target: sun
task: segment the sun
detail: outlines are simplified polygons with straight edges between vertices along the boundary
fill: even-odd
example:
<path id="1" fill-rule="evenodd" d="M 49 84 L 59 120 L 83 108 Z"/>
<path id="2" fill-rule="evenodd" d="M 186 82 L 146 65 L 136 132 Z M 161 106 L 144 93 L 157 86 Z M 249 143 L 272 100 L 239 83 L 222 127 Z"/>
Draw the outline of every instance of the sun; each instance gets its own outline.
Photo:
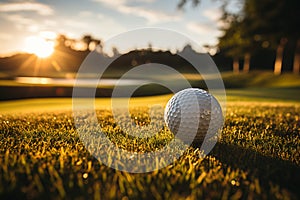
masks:
<path id="1" fill-rule="evenodd" d="M 27 37 L 25 41 L 25 48 L 24 50 L 29 53 L 32 53 L 41 58 L 46 58 L 50 56 L 54 51 L 54 42 L 50 40 L 46 39 L 42 37 L 36 36 L 29 36 L 31 37 Z"/>

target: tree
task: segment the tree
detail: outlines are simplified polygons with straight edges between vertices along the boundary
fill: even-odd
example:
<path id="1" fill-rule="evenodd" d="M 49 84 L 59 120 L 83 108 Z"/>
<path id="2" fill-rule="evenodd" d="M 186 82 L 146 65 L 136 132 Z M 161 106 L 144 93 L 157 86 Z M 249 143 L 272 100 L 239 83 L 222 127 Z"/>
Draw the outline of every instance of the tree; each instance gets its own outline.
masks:
<path id="1" fill-rule="evenodd" d="M 102 50 L 103 46 L 102 45 L 102 41 L 98 39 L 93 39 L 91 43 L 93 44 L 93 46 L 92 50 L 96 50 L 95 49 L 99 52 L 102 53 Z"/>
<path id="2" fill-rule="evenodd" d="M 240 32 L 235 30 L 237 28 L 239 31 L 240 29 L 238 28 L 239 24 L 237 23 L 232 23 L 230 27 L 224 30 L 224 34 L 223 36 L 219 38 L 219 43 L 218 45 L 219 49 L 220 49 L 226 53 L 226 55 L 233 58 L 233 72 L 235 73 L 239 73 L 239 69 L 240 49 L 240 45 L 242 42 L 242 40 Z"/>
<path id="3" fill-rule="evenodd" d="M 182 9 L 187 2 L 187 0 L 180 0 L 180 1 L 177 6 L 179 9 Z M 189 0 L 192 2 L 193 6 L 195 6 L 199 5 L 200 1 L 201 0 Z"/>
<path id="4" fill-rule="evenodd" d="M 118 47 L 113 46 L 112 48 L 113 56 L 117 57 L 118 55 L 119 57 L 120 53 L 118 49 L 116 48 Z"/>
<path id="5" fill-rule="evenodd" d="M 59 34 L 56 39 L 57 46 L 60 47 L 66 47 L 66 41 L 68 40 L 66 36 L 63 34 Z"/>
<path id="6" fill-rule="evenodd" d="M 102 41 L 99 39 L 97 39 L 93 37 L 90 35 L 84 35 L 82 38 L 82 40 L 85 44 L 86 48 L 84 49 L 87 51 L 91 51 L 96 49 L 96 47 L 99 52 L 102 52 Z"/>
<path id="7" fill-rule="evenodd" d="M 59 34 L 56 39 L 56 48 L 62 51 L 71 50 L 69 49 L 74 49 L 75 43 L 76 45 L 76 40 L 73 39 L 68 37 L 67 36 L 63 34 Z"/>
<path id="8" fill-rule="evenodd" d="M 233 73 L 239 73 L 239 62 L 240 58 L 244 57 L 244 62 L 243 71 L 248 73 L 250 66 L 251 50 L 251 42 L 249 38 L 249 34 L 247 32 L 247 27 L 245 27 L 242 21 L 242 17 L 238 14 L 233 14 L 227 11 L 227 6 L 230 0 L 222 0 L 223 3 L 221 7 L 223 12 L 222 18 L 220 20 L 226 25 L 222 29 L 224 35 L 219 38 L 219 42 L 218 47 L 220 50 L 225 51 L 226 55 L 233 58 Z M 187 0 L 181 0 L 178 5 L 178 9 L 182 9 L 187 2 Z M 192 2 L 193 6 L 197 6 L 200 2 L 200 0 L 189 0 Z"/>
<path id="9" fill-rule="evenodd" d="M 299 74 L 300 68 L 300 39 L 298 39 L 297 42 L 295 52 L 294 59 L 293 70 L 294 74 Z"/>
<path id="10" fill-rule="evenodd" d="M 300 14 L 300 5 L 298 0 L 290 0 L 286 1 L 276 0 L 245 0 L 244 8 L 243 10 L 244 14 L 245 22 L 248 22 L 248 27 L 252 35 L 261 37 L 261 43 L 268 42 L 270 45 L 270 47 L 276 50 L 276 57 L 274 65 L 274 74 L 280 74 L 282 70 L 283 52 L 286 45 L 288 41 L 299 41 L 300 31 L 300 20 L 299 22 Z M 297 71 L 297 63 L 299 60 L 299 50 L 295 51 L 294 68 L 294 71 Z M 296 46 L 299 48 L 300 44 Z"/>
<path id="11" fill-rule="evenodd" d="M 85 50 L 87 51 L 91 50 L 89 49 L 90 47 L 91 42 L 92 44 L 93 39 L 94 38 L 90 35 L 85 35 L 82 37 L 82 41 L 86 44 L 86 46 Z"/>
<path id="12" fill-rule="evenodd" d="M 237 13 L 240 25 L 235 20 L 231 20 L 231 14 L 226 11 L 226 9 L 223 9 L 223 20 L 226 22 L 229 18 L 229 26 L 223 30 L 229 32 L 219 39 L 223 39 L 220 44 L 224 49 L 227 45 L 229 52 L 227 53 L 232 55 L 237 51 L 232 48 L 235 45 L 239 45 L 239 48 L 242 43 L 243 48 L 238 50 L 243 50 L 244 56 L 245 58 L 244 71 L 248 71 L 251 54 L 258 48 L 269 46 L 272 49 L 276 51 L 276 56 L 274 64 L 274 74 L 280 74 L 283 66 L 283 52 L 287 43 L 288 42 L 292 42 L 296 45 L 295 50 L 293 69 L 294 73 L 299 73 L 300 63 L 300 4 L 298 0 L 263 0 L 265 1 L 257 0 L 242 0 L 243 7 L 240 13 Z M 180 0 L 178 6 L 181 9 L 189 0 Z M 223 8 L 226 8 L 226 6 L 230 0 L 219 0 L 223 2 Z M 199 4 L 201 0 L 190 0 L 195 5 Z M 249 41 L 241 42 L 238 38 L 246 39 Z M 231 40 L 230 35 L 238 40 L 236 41 Z M 226 39 L 232 41 L 223 41 Z M 246 44 L 249 42 L 250 40 L 250 44 Z"/>
<path id="13" fill-rule="evenodd" d="M 233 72 L 235 73 L 239 73 L 239 60 L 244 57 L 244 61 L 243 72 L 247 73 L 249 71 L 250 67 L 250 63 L 251 55 L 253 51 L 253 43 L 249 34 L 248 35 L 248 30 L 244 23 L 242 18 L 241 18 L 237 15 L 231 15 L 225 11 L 224 12 L 224 16 L 223 14 L 222 20 L 227 22 L 230 24 L 225 28 L 223 28 L 224 35 L 223 36 L 219 38 L 219 42 L 218 46 L 220 50 L 224 51 L 227 55 L 233 58 Z"/>

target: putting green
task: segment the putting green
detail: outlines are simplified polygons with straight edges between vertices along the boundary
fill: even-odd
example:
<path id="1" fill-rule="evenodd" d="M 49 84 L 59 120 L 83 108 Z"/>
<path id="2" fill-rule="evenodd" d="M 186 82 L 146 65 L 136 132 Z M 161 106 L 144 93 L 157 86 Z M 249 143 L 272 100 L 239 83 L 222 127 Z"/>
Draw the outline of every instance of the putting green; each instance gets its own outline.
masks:
<path id="1" fill-rule="evenodd" d="M 291 105 L 300 104 L 300 97 L 298 94 L 300 93 L 300 89 L 296 88 L 253 88 L 249 89 L 230 89 L 226 90 L 227 104 L 246 104 L 246 102 L 262 104 L 263 103 L 268 104 L 272 103 L 274 105 L 278 104 L 283 105 Z M 0 113 L 15 112 L 29 112 L 59 110 L 72 110 L 72 98 L 44 98 L 42 99 L 28 99 L 5 101 L 0 102 Z M 144 97 L 135 97 L 130 99 L 130 105 L 136 106 L 138 107 L 152 105 L 156 104 L 164 106 L 171 97 L 172 93 L 168 95 L 164 95 Z M 110 107 L 111 103 L 111 98 L 95 98 L 95 108 L 98 109 Z M 120 100 L 124 100 L 121 97 Z"/>

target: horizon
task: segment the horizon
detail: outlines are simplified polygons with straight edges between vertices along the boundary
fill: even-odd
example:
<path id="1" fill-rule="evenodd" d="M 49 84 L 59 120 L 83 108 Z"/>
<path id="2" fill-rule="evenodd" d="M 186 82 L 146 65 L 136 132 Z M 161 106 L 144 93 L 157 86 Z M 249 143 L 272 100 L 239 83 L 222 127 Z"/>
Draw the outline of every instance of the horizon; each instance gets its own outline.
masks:
<path id="1" fill-rule="evenodd" d="M 0 40 L 2 48 L 0 50 L 0 56 L 4 57 L 19 53 L 40 53 L 41 58 L 50 54 L 51 47 L 47 47 L 54 39 L 57 35 L 63 34 L 78 41 L 84 35 L 90 35 L 101 40 L 103 43 L 113 37 L 124 32 L 145 27 L 165 28 L 183 34 L 188 38 L 195 41 L 201 46 L 208 44 L 215 45 L 221 33 L 219 29 L 222 25 L 219 19 L 222 14 L 220 7 L 220 2 L 208 1 L 202 2 L 200 6 L 194 8 L 189 2 L 182 10 L 178 10 L 177 6 L 178 2 L 170 1 L 159 2 L 158 0 L 124 0 L 116 2 L 112 2 L 107 0 L 91 0 L 83 4 L 79 1 L 67 2 L 42 0 L 38 1 L 23 1 L 19 2 L 3 1 L 0 2 L 1 19 L 0 24 L 3 28 L 0 34 Z M 157 44 L 153 41 L 146 41 L 154 46 L 159 46 L 173 51 L 182 48 L 188 41 L 176 41 L 175 48 Z M 227 8 L 233 11 L 238 11 L 238 6 L 233 2 Z M 37 52 L 37 50 L 32 48 L 46 49 L 49 52 Z M 40 42 L 33 48 L 32 44 Z M 122 49 L 122 46 L 117 46 L 118 49 Z"/>

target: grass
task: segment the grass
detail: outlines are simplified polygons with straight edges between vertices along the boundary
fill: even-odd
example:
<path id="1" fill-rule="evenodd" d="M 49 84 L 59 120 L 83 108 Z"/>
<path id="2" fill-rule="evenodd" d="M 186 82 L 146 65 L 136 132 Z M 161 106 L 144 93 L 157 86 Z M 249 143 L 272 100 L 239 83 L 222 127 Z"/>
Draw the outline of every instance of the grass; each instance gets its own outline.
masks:
<path id="1" fill-rule="evenodd" d="M 227 101 L 231 102 L 235 101 L 235 102 L 239 101 L 243 101 L 264 102 L 296 102 L 294 103 L 300 102 L 300 95 L 298 95 L 300 91 L 300 88 L 246 88 L 242 89 L 230 89 L 226 90 L 227 100 Z"/>
<path id="2" fill-rule="evenodd" d="M 300 104 L 296 100 L 288 102 L 271 95 L 267 100 L 273 100 L 272 104 L 264 98 L 253 96 L 232 95 L 229 91 L 226 119 L 221 138 L 211 153 L 203 159 L 199 158 L 200 152 L 196 145 L 189 148 L 179 160 L 164 168 L 153 172 L 141 174 L 135 174 L 118 171 L 110 168 L 100 163 L 85 149 L 75 129 L 71 109 L 71 99 L 42 99 L 1 102 L 0 107 L 1 112 L 0 117 L 0 199 L 39 199 L 43 198 L 54 199 L 203 199 L 299 199 L 300 161 L 300 137 L 299 132 L 300 114 Z M 115 123 L 110 110 L 106 109 L 110 102 L 106 99 L 96 99 L 96 105 L 98 118 L 108 137 L 125 149 L 136 151 L 147 151 L 164 146 L 174 136 L 165 128 L 156 136 L 146 140 L 128 137 Z M 136 124 L 143 125 L 149 123 L 149 116 L 145 114 L 148 109 L 147 105 L 156 104 L 164 105 L 171 96 L 162 96 L 132 99 L 132 118 Z M 99 150 L 105 152 L 109 150 L 102 145 Z M 136 142 L 140 145 L 131 145 Z"/>
<path id="3" fill-rule="evenodd" d="M 298 88 L 246 88 L 242 89 L 226 89 L 226 97 L 228 102 L 269 102 L 284 104 L 287 103 L 296 103 L 300 102 L 300 96 L 297 95 L 300 91 Z M 61 110 L 68 110 L 72 109 L 72 98 L 45 98 L 43 99 L 28 99 L 18 100 L 2 101 L 0 104 L 0 109 L 1 113 L 26 112 L 44 110 L 44 111 Z M 144 98 L 140 97 L 132 98 L 131 103 L 136 107 L 146 106 L 154 104 L 159 104 L 164 106 L 171 97 L 172 95 L 168 94 L 166 95 L 152 96 Z M 102 109 L 108 107 L 111 103 L 109 98 L 98 98 L 95 102 L 95 107 L 98 109 Z"/>
<path id="4" fill-rule="evenodd" d="M 222 73 L 222 77 L 225 84 L 227 88 L 250 88 L 248 87 L 257 88 L 300 88 L 300 79 L 299 75 L 297 75 L 290 73 L 283 73 L 280 75 L 274 75 L 273 72 L 267 71 L 251 71 L 253 72 L 249 73 L 234 74 L 230 72 L 226 72 Z"/>

